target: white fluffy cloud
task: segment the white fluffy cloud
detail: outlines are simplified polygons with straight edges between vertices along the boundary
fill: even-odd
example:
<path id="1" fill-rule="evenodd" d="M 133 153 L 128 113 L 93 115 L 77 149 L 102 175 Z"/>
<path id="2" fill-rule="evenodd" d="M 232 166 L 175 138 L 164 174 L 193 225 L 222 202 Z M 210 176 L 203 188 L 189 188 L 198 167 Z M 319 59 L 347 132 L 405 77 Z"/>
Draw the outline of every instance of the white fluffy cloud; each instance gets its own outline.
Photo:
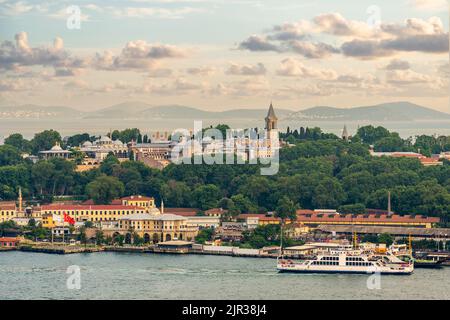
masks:
<path id="1" fill-rule="evenodd" d="M 302 62 L 296 59 L 292 58 L 286 58 L 281 62 L 281 66 L 277 71 L 278 76 L 301 77 L 307 77 L 319 79 L 324 80 L 332 80 L 338 78 L 337 72 L 331 69 L 316 69 L 309 67 L 305 66 Z"/>
<path id="2" fill-rule="evenodd" d="M 226 72 L 226 74 L 233 75 L 255 76 L 260 75 L 265 75 L 267 71 L 263 63 L 258 63 L 254 65 L 232 63 Z"/>
<path id="3" fill-rule="evenodd" d="M 106 70 L 133 70 L 148 71 L 153 69 L 159 65 L 158 62 L 163 59 L 172 58 L 185 58 L 188 52 L 174 46 L 159 44 L 150 44 L 143 40 L 129 41 L 118 56 L 114 56 L 112 52 L 107 51 L 102 54 L 97 53 L 93 61 L 93 66 L 96 68 Z"/>
<path id="4" fill-rule="evenodd" d="M 410 63 L 407 61 L 402 60 L 398 59 L 393 59 L 388 63 L 390 64 L 386 65 L 385 69 L 390 70 L 405 70 L 410 69 Z"/>
<path id="5" fill-rule="evenodd" d="M 53 46 L 43 47 L 30 47 L 28 40 L 28 36 L 26 32 L 21 32 L 15 35 L 15 43 L 11 41 L 5 41 L 0 44 L 0 69 L 4 69 L 9 70 L 26 66 L 42 65 L 47 66 L 56 66 L 68 63 L 69 54 L 63 49 L 63 42 L 61 38 L 55 38 Z"/>
<path id="6" fill-rule="evenodd" d="M 349 20 L 338 13 L 326 13 L 314 17 L 311 22 L 302 20 L 296 23 L 285 23 L 271 28 L 268 35 L 254 35 L 239 44 L 238 48 L 242 50 L 255 51 L 294 52 L 307 58 L 321 59 L 340 53 L 346 56 L 365 60 L 394 55 L 398 53 L 411 51 L 427 53 L 449 53 L 449 38 L 439 17 L 432 17 L 426 20 L 414 18 L 407 19 L 402 23 L 382 23 L 373 27 L 365 22 Z M 323 40 L 329 40 L 329 36 L 336 37 L 332 44 Z M 340 43 L 340 47 L 334 43 Z"/>

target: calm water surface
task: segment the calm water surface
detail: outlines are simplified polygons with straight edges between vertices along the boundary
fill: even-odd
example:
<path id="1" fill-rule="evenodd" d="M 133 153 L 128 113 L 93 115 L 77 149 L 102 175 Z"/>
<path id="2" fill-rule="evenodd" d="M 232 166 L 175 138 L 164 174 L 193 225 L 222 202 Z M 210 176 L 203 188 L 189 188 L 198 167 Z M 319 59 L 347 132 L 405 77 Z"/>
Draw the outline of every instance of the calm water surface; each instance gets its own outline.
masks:
<path id="1" fill-rule="evenodd" d="M 221 256 L 136 254 L 118 253 L 100 253 L 65 255 L 52 255 L 14 251 L 0 253 L 0 300 L 7 299 L 450 299 L 450 268 L 435 270 L 417 269 L 412 276 L 382 276 L 380 290 L 368 290 L 366 284 L 368 275 L 324 275 L 278 274 L 275 269 L 276 260 L 270 259 L 238 258 Z M 66 269 L 73 264 L 81 268 L 81 290 L 67 290 L 66 283 L 68 276 Z"/>
<path id="2" fill-rule="evenodd" d="M 42 119 L 0 119 L 0 143 L 8 136 L 13 133 L 22 133 L 25 138 L 29 139 L 33 137 L 35 133 L 51 128 L 60 132 L 62 136 L 71 135 L 86 132 L 96 135 L 105 134 L 112 129 L 139 128 L 142 132 L 171 131 L 177 128 L 184 128 L 191 129 L 194 125 L 193 120 L 171 119 L 138 120 L 116 119 L 60 119 L 54 120 Z M 345 121 L 350 134 L 354 134 L 359 126 L 371 124 L 376 126 L 381 125 L 392 131 L 398 132 L 403 138 L 423 134 L 431 135 L 435 134 L 440 135 L 450 135 L 450 121 L 426 121 L 404 122 L 386 121 L 388 122 L 364 121 L 353 122 L 351 121 Z M 288 125 L 292 130 L 301 126 L 313 127 L 318 126 L 325 132 L 329 132 L 341 135 L 344 123 L 339 121 L 283 121 L 279 120 L 279 129 L 285 131 Z M 233 128 L 238 128 L 242 129 L 256 127 L 264 128 L 263 119 L 229 119 L 223 120 L 205 119 L 203 122 L 203 127 L 225 122 Z"/>

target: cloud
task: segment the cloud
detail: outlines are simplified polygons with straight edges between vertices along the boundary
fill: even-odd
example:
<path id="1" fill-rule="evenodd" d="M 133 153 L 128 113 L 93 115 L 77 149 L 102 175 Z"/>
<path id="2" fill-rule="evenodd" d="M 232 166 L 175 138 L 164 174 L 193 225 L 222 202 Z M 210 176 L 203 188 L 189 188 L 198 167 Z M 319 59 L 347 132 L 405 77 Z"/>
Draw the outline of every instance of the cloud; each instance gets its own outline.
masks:
<path id="1" fill-rule="evenodd" d="M 338 53 L 340 51 L 331 45 L 321 42 L 316 43 L 299 41 L 293 41 L 289 43 L 289 44 L 293 51 L 307 58 L 314 59 L 324 58 L 329 56 L 334 53 Z"/>
<path id="2" fill-rule="evenodd" d="M 256 35 L 252 35 L 247 39 L 239 44 L 239 49 L 243 50 L 256 51 L 273 51 L 278 52 L 282 50 L 279 47 L 275 45 L 270 43 L 267 39 L 261 36 Z"/>
<path id="3" fill-rule="evenodd" d="M 338 36 L 346 36 L 369 37 L 373 37 L 376 33 L 376 29 L 364 22 L 348 20 L 338 13 L 328 13 L 324 14 L 321 14 L 313 18 L 313 20 L 316 26 L 316 32 L 321 32 Z"/>
<path id="4" fill-rule="evenodd" d="M 405 51 L 415 51 L 427 53 L 445 53 L 449 51 L 449 38 L 448 34 L 424 34 L 420 35 L 416 35 L 389 40 L 382 41 L 381 44 L 382 47 L 388 50 Z"/>
<path id="5" fill-rule="evenodd" d="M 294 97 L 299 98 L 297 97 L 316 96 L 329 96 L 334 94 L 338 94 L 339 92 L 338 90 L 329 86 L 325 86 L 321 84 L 308 84 L 306 85 L 286 85 L 279 89 L 278 94 L 283 97 L 290 97 L 290 98 Z"/>
<path id="6" fill-rule="evenodd" d="M 387 70 L 405 70 L 410 69 L 410 63 L 407 61 L 402 60 L 398 59 L 392 59 L 389 63 L 385 68 Z"/>
<path id="7" fill-rule="evenodd" d="M 432 82 L 433 81 L 433 77 L 410 70 L 391 70 L 393 71 L 388 71 L 386 74 L 386 78 L 387 82 L 394 84 L 401 85 L 424 83 Z"/>
<path id="8" fill-rule="evenodd" d="M 406 19 L 403 24 L 399 23 L 385 23 L 380 25 L 381 31 L 389 35 L 394 36 L 403 37 L 401 36 L 423 35 L 444 34 L 445 32 L 442 21 L 439 17 L 431 17 L 427 20 L 412 18 Z"/>
<path id="9" fill-rule="evenodd" d="M 275 25 L 271 31 L 273 33 L 267 37 L 270 40 L 288 41 L 291 40 L 299 40 L 303 39 L 308 36 L 312 29 L 311 22 L 304 20 L 300 20 L 302 21 L 291 23 L 285 23 L 281 25 Z"/>
<path id="10" fill-rule="evenodd" d="M 415 9 L 422 11 L 447 11 L 449 7 L 448 1 L 446 0 L 411 0 L 410 2 Z"/>
<path id="11" fill-rule="evenodd" d="M 207 92 L 209 95 L 218 96 L 243 97 L 255 96 L 256 95 L 262 96 L 266 96 L 270 90 L 270 85 L 265 78 L 260 77 L 254 79 L 235 82 L 224 83 L 220 83 L 208 89 Z"/>
<path id="12" fill-rule="evenodd" d="M 189 14 L 195 13 L 204 12 L 205 10 L 201 8 L 194 8 L 190 7 L 178 8 L 168 8 L 146 7 L 128 7 L 122 8 L 112 7 L 108 7 L 108 12 L 114 16 L 120 18 L 146 18 L 150 17 L 166 19 L 180 19 Z"/>
<path id="13" fill-rule="evenodd" d="M 360 58 L 365 59 L 371 59 L 376 57 L 380 57 L 392 55 L 394 51 L 392 50 L 387 50 L 381 46 L 379 41 L 365 40 L 356 40 L 356 39 L 345 43 L 341 46 L 341 50 L 343 54 L 347 56 Z"/>
<path id="14" fill-rule="evenodd" d="M 159 68 L 155 69 L 149 70 L 148 77 L 153 78 L 164 78 L 171 77 L 173 74 L 173 70 L 166 68 Z"/>
<path id="15" fill-rule="evenodd" d="M 16 79 L 10 80 L 0 79 L 0 92 L 9 91 L 23 91 L 27 89 L 29 89 L 28 88 L 25 83 L 25 82 L 20 79 Z"/>
<path id="16" fill-rule="evenodd" d="M 53 46 L 45 47 L 31 47 L 28 42 L 28 36 L 26 32 L 21 32 L 15 35 L 15 43 L 9 41 L 5 41 L 0 44 L 0 69 L 9 70 L 26 66 L 42 65 L 45 66 L 57 66 L 59 65 L 68 64 L 69 54 L 64 50 L 62 39 L 57 37 L 54 41 Z"/>
<path id="17" fill-rule="evenodd" d="M 446 62 L 438 67 L 438 73 L 442 75 L 445 78 L 450 78 L 450 66 L 449 62 Z"/>
<path id="18" fill-rule="evenodd" d="M 78 76 L 82 74 L 83 72 L 83 70 L 82 69 L 72 68 L 57 68 L 59 69 L 55 69 L 55 71 L 54 76 L 59 77 Z"/>
<path id="19" fill-rule="evenodd" d="M 232 63 L 226 72 L 226 74 L 233 75 L 255 76 L 260 75 L 265 75 L 267 71 L 263 63 L 258 63 L 255 65 L 241 65 L 234 63 Z"/>
<path id="20" fill-rule="evenodd" d="M 334 54 L 343 54 L 344 56 L 367 60 L 394 55 L 401 52 L 416 52 L 441 54 L 449 52 L 449 34 L 445 30 L 441 19 L 437 17 L 432 17 L 427 20 L 414 18 L 407 19 L 402 23 L 382 23 L 374 27 L 365 22 L 349 20 L 338 13 L 325 13 L 314 17 L 311 22 L 302 20 L 295 23 L 286 23 L 272 27 L 266 36 L 254 35 L 239 44 L 239 49 L 253 51 L 270 51 L 282 53 L 287 52 L 293 52 L 311 59 L 322 59 Z M 333 44 L 323 41 L 331 36 L 335 37 Z"/>
<path id="21" fill-rule="evenodd" d="M 32 11 L 36 8 L 35 6 L 24 1 L 19 1 L 15 2 L 2 4 L 2 9 L 1 7 L 0 12 L 2 15 L 11 16 L 19 15 L 31 12 Z"/>
<path id="22" fill-rule="evenodd" d="M 364 59 L 372 59 L 386 56 L 390 56 L 398 52 L 413 51 L 428 53 L 447 53 L 449 50 L 449 41 L 448 34 L 425 34 L 423 35 L 416 35 L 381 41 L 373 40 L 354 40 L 344 43 L 341 48 L 344 55 Z"/>
<path id="23" fill-rule="evenodd" d="M 186 71 L 188 74 L 198 76 L 210 76 L 216 73 L 216 71 L 217 71 L 215 67 L 208 66 L 206 67 L 198 67 L 188 68 Z"/>
<path id="24" fill-rule="evenodd" d="M 338 77 L 337 73 L 333 70 L 329 69 L 314 69 L 310 67 L 305 66 L 303 63 L 296 59 L 292 58 L 288 58 L 283 60 L 282 60 L 280 68 L 277 71 L 277 75 L 281 76 L 290 77 L 306 77 L 319 79 L 324 80 L 332 80 Z"/>
<path id="25" fill-rule="evenodd" d="M 103 70 L 132 70 L 130 69 L 145 71 L 151 70 L 157 67 L 159 60 L 171 58 L 183 58 L 187 56 L 187 51 L 174 46 L 159 44 L 150 44 L 143 40 L 129 41 L 118 56 L 114 56 L 111 51 L 106 51 L 102 54 L 97 53 L 93 60 L 93 64 L 95 68 Z"/>
<path id="26" fill-rule="evenodd" d="M 205 85 L 202 83 L 198 84 L 198 83 L 189 82 L 183 78 L 179 78 L 174 81 L 169 83 L 160 84 L 150 83 L 144 84 L 142 88 L 139 89 L 135 92 L 140 93 L 150 93 L 160 95 L 164 95 L 168 96 L 173 95 L 183 95 L 192 94 L 196 92 L 201 92 L 205 89 Z"/>

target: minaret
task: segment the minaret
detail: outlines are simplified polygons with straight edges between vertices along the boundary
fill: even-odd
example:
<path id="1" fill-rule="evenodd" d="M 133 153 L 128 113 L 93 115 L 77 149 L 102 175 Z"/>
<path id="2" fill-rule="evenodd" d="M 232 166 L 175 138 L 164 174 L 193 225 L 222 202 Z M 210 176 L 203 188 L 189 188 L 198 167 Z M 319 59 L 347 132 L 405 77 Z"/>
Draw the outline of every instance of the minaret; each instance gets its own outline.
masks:
<path id="1" fill-rule="evenodd" d="M 19 195 L 18 199 L 19 203 L 19 213 L 22 213 L 22 206 L 23 208 L 22 201 L 23 203 L 22 192 L 21 187 L 19 187 Z"/>
<path id="2" fill-rule="evenodd" d="M 349 139 L 349 136 L 346 125 L 345 124 L 342 132 L 342 139 L 346 141 L 350 140 Z"/>
<path id="3" fill-rule="evenodd" d="M 161 200 L 161 214 L 165 213 L 164 212 L 164 202 L 162 198 Z"/>
<path id="4" fill-rule="evenodd" d="M 391 205 L 391 193 L 392 192 L 388 191 L 388 215 L 391 215 L 392 214 Z"/>
<path id="5" fill-rule="evenodd" d="M 268 113 L 265 119 L 265 124 L 266 122 L 265 128 L 267 132 L 267 137 L 272 140 L 272 138 L 277 139 L 278 139 L 278 134 L 277 123 L 278 119 L 275 114 L 272 102 L 271 103 L 268 112 Z"/>

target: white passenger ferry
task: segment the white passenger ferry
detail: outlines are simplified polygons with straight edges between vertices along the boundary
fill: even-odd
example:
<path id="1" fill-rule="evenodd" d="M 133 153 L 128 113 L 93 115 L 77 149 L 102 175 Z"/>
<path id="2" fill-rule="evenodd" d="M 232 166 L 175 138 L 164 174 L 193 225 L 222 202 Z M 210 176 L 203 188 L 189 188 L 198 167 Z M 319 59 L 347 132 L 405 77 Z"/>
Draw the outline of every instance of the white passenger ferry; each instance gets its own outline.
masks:
<path id="1" fill-rule="evenodd" d="M 373 273 L 407 275 L 412 273 L 414 269 L 414 265 L 412 261 L 406 262 L 401 260 L 389 251 L 380 254 L 370 250 L 358 249 L 353 249 L 351 247 L 328 248 L 321 250 L 319 249 L 314 256 L 306 258 L 302 260 L 285 259 L 282 257 L 277 258 L 277 269 L 281 272 L 316 273 Z"/>

